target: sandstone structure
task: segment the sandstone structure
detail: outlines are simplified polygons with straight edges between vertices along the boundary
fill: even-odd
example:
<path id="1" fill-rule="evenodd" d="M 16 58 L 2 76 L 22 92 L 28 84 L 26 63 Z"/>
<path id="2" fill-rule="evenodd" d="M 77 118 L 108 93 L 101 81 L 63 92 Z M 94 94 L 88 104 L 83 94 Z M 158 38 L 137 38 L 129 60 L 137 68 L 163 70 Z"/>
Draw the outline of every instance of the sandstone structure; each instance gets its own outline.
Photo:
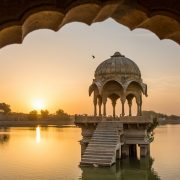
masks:
<path id="1" fill-rule="evenodd" d="M 116 162 L 116 159 L 121 159 L 122 157 L 133 156 L 137 156 L 137 149 L 139 146 L 141 158 L 148 155 L 150 150 L 150 143 L 152 140 L 151 126 L 153 122 L 152 119 L 148 119 L 142 116 L 142 95 L 147 96 L 147 85 L 143 81 L 141 77 L 141 73 L 137 65 L 131 60 L 118 52 L 116 52 L 111 57 L 100 64 L 95 71 L 95 77 L 89 88 L 89 95 L 93 94 L 94 116 L 86 116 L 76 115 L 74 123 L 82 129 L 82 140 L 80 141 L 81 147 L 81 165 L 110 166 Z M 108 98 L 111 100 L 113 109 L 112 115 L 110 118 L 106 113 L 106 104 Z M 137 107 L 137 112 L 136 116 L 132 116 L 132 101 L 134 97 Z M 116 104 L 121 102 L 121 114 L 116 114 Z M 128 103 L 129 112 L 126 116 L 124 107 L 125 103 Z"/>

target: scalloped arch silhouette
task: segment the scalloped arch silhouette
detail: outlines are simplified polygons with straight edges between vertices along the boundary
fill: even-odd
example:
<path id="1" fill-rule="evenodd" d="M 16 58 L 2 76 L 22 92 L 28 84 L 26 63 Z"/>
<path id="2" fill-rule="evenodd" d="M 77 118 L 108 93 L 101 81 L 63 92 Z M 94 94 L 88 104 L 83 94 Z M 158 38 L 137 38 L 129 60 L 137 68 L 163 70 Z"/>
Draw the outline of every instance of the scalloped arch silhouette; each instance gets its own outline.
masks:
<path id="1" fill-rule="evenodd" d="M 171 3 L 167 0 L 145 0 L 147 1 L 139 0 L 121 0 L 123 1 L 115 0 L 67 0 L 58 1 L 50 0 L 38 0 L 34 1 L 28 0 L 24 1 L 18 0 L 12 0 L 4 1 L 0 0 L 0 48 L 1 48 L 9 44 L 17 43 L 21 43 L 26 35 L 31 32 L 38 29 L 49 29 L 57 31 L 64 25 L 68 23 L 77 21 L 85 23 L 89 25 L 95 22 L 99 22 L 103 21 L 108 18 L 111 18 L 120 23 L 126 26 L 131 30 L 138 28 L 142 28 L 147 29 L 154 33 L 161 39 L 171 39 L 180 45 L 180 3 L 178 3 L 178 0 L 171 0 Z"/>

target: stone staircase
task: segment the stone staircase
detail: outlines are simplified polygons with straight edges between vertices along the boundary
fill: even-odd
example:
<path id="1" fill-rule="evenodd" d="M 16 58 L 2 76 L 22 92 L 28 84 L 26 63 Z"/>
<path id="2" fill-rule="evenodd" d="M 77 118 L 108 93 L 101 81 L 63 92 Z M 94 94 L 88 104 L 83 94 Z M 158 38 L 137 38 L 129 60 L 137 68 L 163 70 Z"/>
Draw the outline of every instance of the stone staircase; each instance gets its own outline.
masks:
<path id="1" fill-rule="evenodd" d="M 109 122 L 105 121 L 101 121 L 97 126 L 96 130 L 95 130 L 91 139 L 82 157 L 80 165 L 91 165 L 96 167 L 97 166 L 110 166 L 114 163 L 116 162 L 116 150 L 121 147 L 120 146 L 118 131 L 118 130 L 122 130 L 122 124 L 118 123 L 120 122 L 112 121 Z"/>

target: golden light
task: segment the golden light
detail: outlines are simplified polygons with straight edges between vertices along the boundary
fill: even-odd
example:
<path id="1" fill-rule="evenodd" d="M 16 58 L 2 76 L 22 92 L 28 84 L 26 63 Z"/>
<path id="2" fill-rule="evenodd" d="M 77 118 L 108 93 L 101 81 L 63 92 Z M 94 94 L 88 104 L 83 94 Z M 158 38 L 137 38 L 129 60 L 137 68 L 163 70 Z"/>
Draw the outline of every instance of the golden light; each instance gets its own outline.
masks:
<path id="1" fill-rule="evenodd" d="M 44 101 L 41 99 L 37 99 L 32 102 L 33 109 L 38 110 L 44 109 L 45 105 L 44 106 Z"/>
<path id="2" fill-rule="evenodd" d="M 41 140 L 41 133 L 39 125 L 36 129 L 36 143 L 39 144 Z"/>

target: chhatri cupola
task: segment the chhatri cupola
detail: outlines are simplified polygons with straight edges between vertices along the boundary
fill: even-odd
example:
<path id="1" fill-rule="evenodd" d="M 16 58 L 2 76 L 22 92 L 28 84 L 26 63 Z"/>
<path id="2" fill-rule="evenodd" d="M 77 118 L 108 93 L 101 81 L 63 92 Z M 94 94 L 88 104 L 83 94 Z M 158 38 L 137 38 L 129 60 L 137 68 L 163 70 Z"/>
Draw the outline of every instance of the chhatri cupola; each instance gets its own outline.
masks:
<path id="1" fill-rule="evenodd" d="M 142 115 L 142 94 L 147 95 L 147 85 L 143 83 L 143 81 L 141 77 L 141 73 L 136 63 L 131 60 L 120 53 L 116 51 L 110 58 L 104 61 L 96 68 L 94 77 L 93 81 L 89 88 L 89 95 L 93 94 L 94 112 L 95 117 L 97 115 L 102 116 L 100 115 L 106 116 L 106 108 L 107 98 L 111 99 L 113 110 L 113 116 L 116 117 L 116 111 L 115 113 L 117 103 L 121 103 L 121 107 L 122 107 L 120 116 L 125 116 L 124 106 L 127 100 L 129 111 L 129 116 L 133 115 L 132 114 L 131 110 L 133 97 L 135 98 L 137 106 L 137 115 L 140 116 Z M 101 110 L 103 105 L 103 113 Z M 96 111 L 98 106 L 98 112 Z"/>

